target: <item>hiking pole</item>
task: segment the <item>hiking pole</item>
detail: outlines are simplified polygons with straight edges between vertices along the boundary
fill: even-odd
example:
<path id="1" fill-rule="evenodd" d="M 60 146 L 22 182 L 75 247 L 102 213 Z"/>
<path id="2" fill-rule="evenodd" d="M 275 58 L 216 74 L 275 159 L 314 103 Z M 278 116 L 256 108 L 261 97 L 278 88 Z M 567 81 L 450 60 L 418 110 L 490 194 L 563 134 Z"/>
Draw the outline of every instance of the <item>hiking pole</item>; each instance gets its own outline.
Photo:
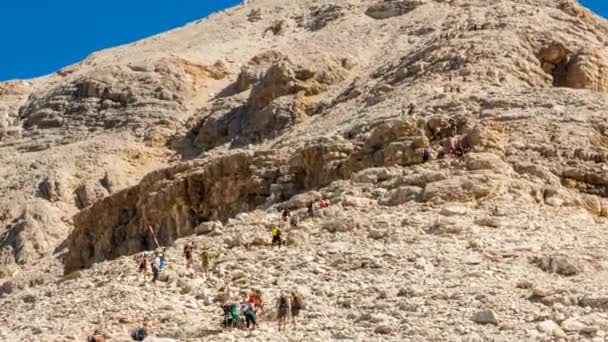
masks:
<path id="1" fill-rule="evenodd" d="M 158 249 L 160 246 L 157 239 L 156 235 L 152 227 L 148 222 L 147 224 L 149 231 L 151 234 Z"/>

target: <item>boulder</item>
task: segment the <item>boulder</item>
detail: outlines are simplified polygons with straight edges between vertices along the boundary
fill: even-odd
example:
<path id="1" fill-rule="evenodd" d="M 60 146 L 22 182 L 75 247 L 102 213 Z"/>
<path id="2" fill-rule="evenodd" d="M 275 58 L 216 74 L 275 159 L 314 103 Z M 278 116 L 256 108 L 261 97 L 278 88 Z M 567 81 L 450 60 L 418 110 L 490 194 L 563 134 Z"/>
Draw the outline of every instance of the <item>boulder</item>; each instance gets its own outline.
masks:
<path id="1" fill-rule="evenodd" d="M 472 321 L 479 324 L 489 324 L 498 325 L 498 319 L 494 311 L 490 310 L 482 310 L 474 313 L 471 318 Z"/>
<path id="2" fill-rule="evenodd" d="M 304 208 L 307 208 L 308 204 L 312 202 L 315 206 L 322 198 L 322 195 L 317 191 L 312 191 L 304 193 L 292 197 L 291 199 L 287 201 L 285 207 L 289 208 L 293 210 Z"/>
<path id="3" fill-rule="evenodd" d="M 537 324 L 536 328 L 538 331 L 543 333 L 549 336 L 561 337 L 565 337 L 566 336 L 564 332 L 557 323 L 552 320 L 546 320 Z"/>
<path id="4" fill-rule="evenodd" d="M 206 222 L 202 223 L 195 228 L 195 233 L 198 235 L 202 235 L 209 234 L 215 231 L 221 231 L 223 227 L 221 221 L 214 221 L 210 222 Z"/>
<path id="5" fill-rule="evenodd" d="M 387 193 L 380 199 L 378 203 L 382 205 L 391 206 L 395 206 L 403 204 L 412 201 L 416 201 L 419 199 L 422 192 L 422 188 L 413 186 L 403 186 L 392 190 Z"/>
<path id="6" fill-rule="evenodd" d="M 339 233 L 348 232 L 352 231 L 357 228 L 358 224 L 352 217 L 341 217 L 332 220 L 323 224 L 322 229 L 327 231 L 331 233 Z"/>
<path id="7" fill-rule="evenodd" d="M 480 199 L 503 191 L 505 182 L 502 178 L 485 174 L 477 175 L 457 176 L 444 180 L 427 184 L 422 194 L 422 200 L 426 202 L 432 201 L 435 202 L 463 202 Z"/>
<path id="8" fill-rule="evenodd" d="M 501 160 L 501 158 L 495 154 L 491 153 L 467 153 L 465 159 L 466 165 L 468 169 L 472 171 L 485 170 L 492 170 L 498 173 L 503 173 L 508 174 L 511 169 L 511 167 Z"/>
<path id="9" fill-rule="evenodd" d="M 303 231 L 299 230 L 292 230 L 287 233 L 286 242 L 286 244 L 292 246 L 304 246 L 308 245 L 309 241 L 309 237 L 307 233 Z"/>
<path id="10" fill-rule="evenodd" d="M 530 262 L 535 265 L 545 272 L 554 273 L 564 276 L 572 276 L 576 275 L 580 273 L 584 270 L 584 266 L 580 260 L 567 256 L 543 256 L 539 257 L 534 257 Z"/>
<path id="11" fill-rule="evenodd" d="M 391 326 L 387 325 L 379 325 L 374 329 L 374 333 L 383 335 L 387 335 L 392 333 L 393 332 L 393 328 Z"/>
<path id="12" fill-rule="evenodd" d="M 12 293 L 13 291 L 13 282 L 11 281 L 4 281 L 0 287 L 0 297 L 2 297 L 4 295 L 8 295 Z"/>
<path id="13" fill-rule="evenodd" d="M 412 11 L 422 4 L 422 1 L 414 0 L 395 1 L 389 0 L 381 0 L 369 6 L 365 13 L 368 16 L 374 19 L 381 20 L 403 15 L 408 13 Z"/>
<path id="14" fill-rule="evenodd" d="M 463 262 L 468 265 L 476 265 L 481 264 L 483 260 L 483 256 L 481 254 L 477 253 L 471 253 L 473 254 L 469 254 L 463 258 Z"/>

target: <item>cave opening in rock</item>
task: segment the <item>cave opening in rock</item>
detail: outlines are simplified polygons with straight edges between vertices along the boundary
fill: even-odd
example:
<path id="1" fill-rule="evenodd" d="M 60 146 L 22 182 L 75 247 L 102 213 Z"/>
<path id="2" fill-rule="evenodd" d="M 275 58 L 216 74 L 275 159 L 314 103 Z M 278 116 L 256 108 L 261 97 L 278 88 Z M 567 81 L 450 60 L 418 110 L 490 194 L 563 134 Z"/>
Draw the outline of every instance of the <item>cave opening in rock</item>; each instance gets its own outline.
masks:
<path id="1" fill-rule="evenodd" d="M 554 87 L 568 87 L 568 71 L 571 61 L 572 53 L 560 43 L 554 43 L 542 49 L 539 54 L 539 60 L 540 60 L 542 69 L 548 74 L 552 76 Z"/>

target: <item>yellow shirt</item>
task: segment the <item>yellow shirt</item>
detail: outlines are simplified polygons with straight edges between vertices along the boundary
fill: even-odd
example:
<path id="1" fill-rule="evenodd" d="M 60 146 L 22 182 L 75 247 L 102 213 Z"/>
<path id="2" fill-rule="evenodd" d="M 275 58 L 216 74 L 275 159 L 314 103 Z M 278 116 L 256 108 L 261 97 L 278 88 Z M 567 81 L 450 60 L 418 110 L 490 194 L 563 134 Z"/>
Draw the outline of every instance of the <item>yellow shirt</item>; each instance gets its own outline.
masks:
<path id="1" fill-rule="evenodd" d="M 271 236 L 276 236 L 280 234 L 281 230 L 278 228 L 273 228 L 271 234 L 273 235 Z"/>

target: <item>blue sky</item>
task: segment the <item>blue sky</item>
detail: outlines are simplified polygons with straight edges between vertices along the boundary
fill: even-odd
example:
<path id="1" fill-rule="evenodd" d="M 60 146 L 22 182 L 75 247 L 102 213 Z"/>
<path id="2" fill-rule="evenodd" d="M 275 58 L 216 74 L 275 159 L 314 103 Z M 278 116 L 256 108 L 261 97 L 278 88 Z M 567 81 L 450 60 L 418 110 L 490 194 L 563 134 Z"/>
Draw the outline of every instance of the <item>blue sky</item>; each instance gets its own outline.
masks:
<path id="1" fill-rule="evenodd" d="M 67 65 L 80 61 L 92 52 L 105 48 L 130 42 L 177 27 L 205 16 L 214 11 L 239 4 L 240 0 L 102 0 L 98 1 L 78 0 L 3 0 L 0 10 L 0 80 L 35 77 L 51 73 Z M 581 0 L 581 3 L 608 18 L 608 0 Z"/>
<path id="2" fill-rule="evenodd" d="M 590 9 L 606 18 L 608 18 L 608 1 L 604 0 L 579 0 L 580 3 Z"/>
<path id="3" fill-rule="evenodd" d="M 78 62 L 94 51 L 130 42 L 177 27 L 206 16 L 215 11 L 238 4 L 241 0 L 100 0 L 96 1 L 84 0 L 0 0 L 0 80 L 37 77 L 56 71 L 64 66 Z"/>

